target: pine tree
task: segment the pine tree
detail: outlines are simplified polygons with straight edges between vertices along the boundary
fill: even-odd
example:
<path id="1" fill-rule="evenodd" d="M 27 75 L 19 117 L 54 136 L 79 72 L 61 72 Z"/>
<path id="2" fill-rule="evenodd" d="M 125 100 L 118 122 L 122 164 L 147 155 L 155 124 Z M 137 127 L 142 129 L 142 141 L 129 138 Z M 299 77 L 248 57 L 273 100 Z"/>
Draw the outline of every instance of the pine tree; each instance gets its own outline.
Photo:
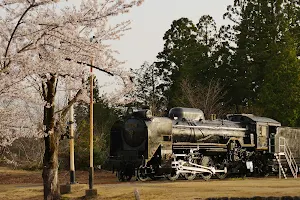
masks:
<path id="1" fill-rule="evenodd" d="M 247 0 L 243 1 L 235 1 L 234 6 L 228 8 L 229 11 L 224 15 L 231 19 L 235 24 L 234 28 L 235 34 L 236 47 L 232 63 L 233 79 L 233 83 L 229 89 L 229 93 L 232 94 L 233 104 L 250 108 L 255 111 L 260 111 L 256 114 L 266 115 L 282 121 L 284 125 L 296 125 L 298 120 L 298 107 L 296 99 L 298 99 L 298 79 L 299 65 L 297 57 L 299 46 L 296 33 L 299 31 L 299 24 L 296 18 L 299 12 L 298 4 L 294 1 L 272 0 Z M 237 108 L 237 112 L 242 111 Z"/>

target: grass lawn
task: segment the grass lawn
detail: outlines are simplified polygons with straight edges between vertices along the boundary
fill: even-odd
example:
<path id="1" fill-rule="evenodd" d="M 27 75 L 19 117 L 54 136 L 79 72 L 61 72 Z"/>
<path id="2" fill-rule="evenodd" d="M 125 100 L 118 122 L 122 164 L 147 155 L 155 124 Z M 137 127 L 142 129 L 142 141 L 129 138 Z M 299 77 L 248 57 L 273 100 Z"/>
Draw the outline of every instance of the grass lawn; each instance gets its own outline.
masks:
<path id="1" fill-rule="evenodd" d="M 139 182 L 133 181 L 125 183 L 119 183 L 114 175 L 108 172 L 95 171 L 95 187 L 98 191 L 99 196 L 94 199 L 103 199 L 126 200 L 134 199 L 134 190 L 138 191 L 142 200 L 168 200 L 179 199 L 190 200 L 213 197 L 243 197 L 266 196 L 272 196 L 276 197 L 285 196 L 300 196 L 300 179 L 289 178 L 288 180 L 275 178 L 253 179 L 255 178 L 215 180 L 206 181 L 200 180 L 190 181 L 182 180 L 171 182 L 166 180 L 143 182 Z M 19 199 L 34 200 L 43 199 L 43 192 L 41 172 L 37 172 L 18 170 L 10 170 L 6 168 L 0 168 L 0 199 L 14 200 Z M 72 185 L 72 193 L 63 195 L 63 199 L 82 199 L 85 195 L 85 190 L 88 189 L 88 172 L 77 172 L 77 181 L 81 184 Z M 69 173 L 66 171 L 59 173 L 61 184 L 67 183 Z"/>

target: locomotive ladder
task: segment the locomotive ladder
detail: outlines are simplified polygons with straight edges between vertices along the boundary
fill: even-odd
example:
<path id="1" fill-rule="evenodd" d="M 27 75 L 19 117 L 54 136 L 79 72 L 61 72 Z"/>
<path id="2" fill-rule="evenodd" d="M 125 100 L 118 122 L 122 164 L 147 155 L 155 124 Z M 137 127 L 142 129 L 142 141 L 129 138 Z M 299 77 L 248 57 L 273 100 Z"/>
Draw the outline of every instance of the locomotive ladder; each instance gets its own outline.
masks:
<path id="1" fill-rule="evenodd" d="M 285 138 L 283 137 L 279 137 L 279 153 L 276 153 L 275 155 L 279 165 L 280 170 L 279 171 L 279 178 L 281 178 L 281 176 L 280 172 L 282 172 L 285 179 L 287 179 L 286 174 L 284 171 L 284 170 L 280 161 L 280 156 L 283 155 L 284 155 L 291 171 L 294 178 L 297 178 L 297 174 L 299 169 L 291 151 L 287 143 Z"/>

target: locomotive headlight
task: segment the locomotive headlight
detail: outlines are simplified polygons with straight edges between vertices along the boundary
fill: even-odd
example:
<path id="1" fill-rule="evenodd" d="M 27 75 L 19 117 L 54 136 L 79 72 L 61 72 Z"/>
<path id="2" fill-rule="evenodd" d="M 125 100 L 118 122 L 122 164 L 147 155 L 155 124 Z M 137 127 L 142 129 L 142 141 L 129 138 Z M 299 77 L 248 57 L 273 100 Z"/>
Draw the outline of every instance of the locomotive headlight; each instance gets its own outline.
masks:
<path id="1" fill-rule="evenodd" d="M 144 110 L 140 110 L 136 112 L 135 111 L 135 116 L 138 117 L 146 119 L 149 119 L 153 117 L 151 110 L 143 109 Z"/>
<path id="2" fill-rule="evenodd" d="M 153 117 L 151 110 L 147 110 L 145 114 L 145 117 L 149 119 Z"/>
<path id="3" fill-rule="evenodd" d="M 133 114 L 133 108 L 129 107 L 128 108 L 126 112 L 127 115 L 130 116 Z"/>

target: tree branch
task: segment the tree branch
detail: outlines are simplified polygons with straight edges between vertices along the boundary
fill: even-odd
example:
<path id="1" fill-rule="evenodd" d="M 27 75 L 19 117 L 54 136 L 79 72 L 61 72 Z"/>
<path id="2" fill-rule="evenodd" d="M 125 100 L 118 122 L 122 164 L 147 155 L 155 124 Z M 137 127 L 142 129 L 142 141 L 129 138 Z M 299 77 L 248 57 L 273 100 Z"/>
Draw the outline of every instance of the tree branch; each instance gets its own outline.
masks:
<path id="1" fill-rule="evenodd" d="M 60 113 L 62 113 L 61 116 L 63 118 L 66 116 L 71 106 L 76 102 L 78 98 L 82 93 L 82 89 L 80 89 L 76 94 L 74 98 L 70 101 L 68 102 L 67 106 L 62 109 L 55 112 L 56 113 L 62 112 Z"/>
<path id="2" fill-rule="evenodd" d="M 31 4 L 24 12 L 18 21 L 12 33 L 6 48 L 4 56 L 6 59 L 8 52 L 9 48 L 15 33 L 17 30 L 17 29 L 21 23 L 22 20 L 30 9 L 36 6 L 37 5 Z M 6 61 L 4 61 L 4 68 L 3 68 L 4 70 L 7 66 L 6 65 Z"/>
<path id="3" fill-rule="evenodd" d="M 82 64 L 83 64 L 96 69 L 100 71 L 104 72 L 111 76 L 114 76 L 114 74 L 103 69 L 102 69 L 99 67 L 86 63 L 79 61 L 75 61 L 73 62 L 77 62 L 75 63 Z M 69 58 L 65 58 L 65 60 L 69 61 L 73 61 L 74 60 Z"/>

